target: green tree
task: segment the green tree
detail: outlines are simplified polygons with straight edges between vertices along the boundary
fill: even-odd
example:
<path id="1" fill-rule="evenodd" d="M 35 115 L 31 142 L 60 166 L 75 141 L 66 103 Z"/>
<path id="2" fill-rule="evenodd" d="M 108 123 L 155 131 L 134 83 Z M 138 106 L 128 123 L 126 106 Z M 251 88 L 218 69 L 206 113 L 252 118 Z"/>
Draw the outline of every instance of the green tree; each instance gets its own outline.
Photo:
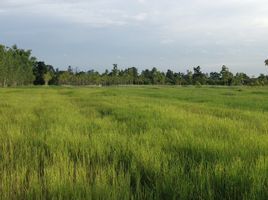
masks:
<path id="1" fill-rule="evenodd" d="M 33 70 L 33 72 L 35 76 L 34 84 L 37 85 L 44 85 L 45 83 L 44 77 L 48 70 L 47 71 L 47 67 L 45 63 L 43 62 L 37 62 Z"/>
<path id="2" fill-rule="evenodd" d="M 0 86 L 1 86 L 5 87 L 6 85 L 7 72 L 6 63 L 6 50 L 5 46 L 1 45 L 0 46 Z"/>
<path id="3" fill-rule="evenodd" d="M 152 82 L 151 71 L 148 69 L 144 70 L 143 70 L 140 77 L 140 83 L 142 84 L 149 85 L 147 84 L 152 84 Z"/>
<path id="4" fill-rule="evenodd" d="M 59 84 L 64 85 L 70 85 L 72 81 L 70 80 L 72 80 L 72 76 L 73 76 L 70 72 L 66 71 L 64 71 L 60 73 L 59 78 Z"/>
<path id="5" fill-rule="evenodd" d="M 230 85 L 232 84 L 233 76 L 233 75 L 225 65 L 223 65 L 220 73 L 221 75 L 221 81 L 223 85 Z"/>
<path id="6" fill-rule="evenodd" d="M 249 77 L 244 73 L 236 73 L 236 74 L 233 78 L 232 84 L 235 85 L 248 85 L 250 82 L 250 77 Z"/>
<path id="7" fill-rule="evenodd" d="M 46 87 L 47 86 L 49 82 L 52 78 L 51 72 L 49 71 L 47 71 L 44 75 L 44 79 Z"/>
<path id="8" fill-rule="evenodd" d="M 203 72 L 202 74 L 201 67 L 199 66 L 195 68 L 193 68 L 194 70 L 193 79 L 193 83 L 195 84 L 199 84 L 197 85 L 202 84 L 200 85 L 206 84 L 206 76 Z"/>
<path id="9" fill-rule="evenodd" d="M 113 76 L 118 76 L 119 74 L 118 65 L 117 64 L 113 64 L 113 68 L 111 74 Z"/>
<path id="10" fill-rule="evenodd" d="M 11 85 L 15 86 L 18 85 L 22 85 L 31 84 L 33 80 L 33 76 L 32 69 L 35 62 L 35 58 L 31 56 L 31 52 L 30 50 L 26 50 L 20 49 L 15 45 L 14 45 L 10 48 L 0 45 L 0 85 L 5 87 L 6 86 Z"/>
<path id="11" fill-rule="evenodd" d="M 55 77 L 55 71 L 52 65 L 47 65 L 43 62 L 36 62 L 36 63 L 33 69 L 33 73 L 35 76 L 34 84 L 37 85 L 48 85 L 52 79 L 55 81 L 54 75 Z"/>
<path id="12" fill-rule="evenodd" d="M 171 84 L 172 85 L 176 84 L 176 78 L 173 71 L 172 71 L 168 69 L 166 73 L 166 77 L 165 81 L 167 84 Z"/>
<path id="13" fill-rule="evenodd" d="M 220 84 L 221 76 L 221 74 L 217 72 L 211 72 L 209 76 L 208 84 L 212 85 L 216 85 Z"/>
<path id="14" fill-rule="evenodd" d="M 185 74 L 178 72 L 180 73 L 174 73 L 175 80 L 175 84 L 177 85 L 181 85 L 185 82 L 184 75 Z"/>
<path id="15" fill-rule="evenodd" d="M 268 82 L 268 77 L 263 74 L 260 74 L 259 78 L 258 76 L 258 79 L 261 85 L 266 85 Z"/>
<path id="16" fill-rule="evenodd" d="M 187 69 L 187 73 L 182 77 L 184 77 L 184 81 L 183 85 L 192 85 L 193 83 L 193 75 L 192 71 L 188 70 Z"/>
<path id="17" fill-rule="evenodd" d="M 165 82 L 165 74 L 160 72 L 160 71 L 157 70 L 157 68 L 153 67 L 150 73 L 149 72 L 151 81 L 152 84 L 164 84 Z"/>

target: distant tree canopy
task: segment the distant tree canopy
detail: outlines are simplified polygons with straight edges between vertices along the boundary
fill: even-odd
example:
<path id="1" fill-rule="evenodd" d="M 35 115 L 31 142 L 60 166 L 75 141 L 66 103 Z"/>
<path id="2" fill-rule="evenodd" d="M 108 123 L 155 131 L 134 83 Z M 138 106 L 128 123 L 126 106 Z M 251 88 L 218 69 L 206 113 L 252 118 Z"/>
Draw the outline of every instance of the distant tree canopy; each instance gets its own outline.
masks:
<path id="1" fill-rule="evenodd" d="M 233 85 L 268 85 L 268 75 L 260 74 L 258 78 L 250 77 L 244 73 L 239 73 L 233 74 L 224 64 L 219 72 L 204 73 L 200 66 L 194 67 L 193 71 L 189 70 L 185 73 L 179 72 L 175 72 L 169 69 L 165 73 L 160 71 L 155 66 L 151 69 L 146 69 L 139 73 L 137 67 L 131 67 L 123 69 L 119 69 L 118 65 L 114 64 L 111 71 L 107 70 L 102 73 L 93 70 L 85 71 L 81 71 L 75 70 L 70 66 L 65 70 L 60 71 L 52 66 L 45 64 L 45 62 L 38 61 L 31 55 L 31 51 L 20 49 L 15 45 L 10 48 L 0 45 L 0 86 L 4 87 L 9 86 L 27 85 L 31 84 L 38 85 L 102 85 L 106 86 L 111 85 L 134 85 L 132 84 L 139 85 L 224 85 L 228 86 Z M 268 58 L 265 63 L 268 67 Z"/>
<path id="2" fill-rule="evenodd" d="M 36 60 L 35 58 L 31 56 L 31 51 L 29 50 L 18 49 L 16 45 L 12 46 L 11 48 L 0 45 L 0 86 L 10 86 L 25 85 L 30 84 L 34 81 L 34 76 L 32 71 L 33 67 L 35 64 Z"/>
<path id="3" fill-rule="evenodd" d="M 113 85 L 177 85 L 223 85 L 227 86 L 236 85 L 268 85 L 268 76 L 261 74 L 259 77 L 255 78 L 254 77 L 250 78 L 247 74 L 243 73 L 239 73 L 233 74 L 226 66 L 222 66 L 222 68 L 220 72 L 203 73 L 200 66 L 193 68 L 193 72 L 189 70 L 185 73 L 180 73 L 174 72 L 169 69 L 166 73 L 160 72 L 157 68 L 153 67 L 152 69 L 146 69 L 139 73 L 137 68 L 133 67 L 124 69 L 118 69 L 118 65 L 114 65 L 113 69 L 110 71 L 106 70 L 102 73 L 92 70 L 85 72 L 84 71 L 76 72 L 69 66 L 66 71 L 53 71 L 52 69 L 49 78 L 54 81 L 49 81 L 49 84 L 70 85 L 102 85 L 106 86 Z"/>
<path id="4" fill-rule="evenodd" d="M 55 82 L 52 82 L 53 76 L 55 74 L 55 70 L 54 70 L 53 66 L 49 65 L 47 65 L 43 62 L 38 62 L 34 65 L 33 69 L 33 73 L 35 77 L 35 79 L 33 83 L 36 85 L 48 85 L 49 82 L 53 84 L 55 84 Z"/>

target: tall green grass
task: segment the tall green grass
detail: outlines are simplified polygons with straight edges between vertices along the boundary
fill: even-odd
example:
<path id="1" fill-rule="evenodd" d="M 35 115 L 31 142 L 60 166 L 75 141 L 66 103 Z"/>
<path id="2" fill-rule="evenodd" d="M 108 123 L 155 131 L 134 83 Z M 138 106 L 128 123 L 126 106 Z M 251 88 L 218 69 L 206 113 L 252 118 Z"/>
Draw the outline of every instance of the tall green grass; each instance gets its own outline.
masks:
<path id="1" fill-rule="evenodd" d="M 253 199 L 264 200 L 268 199 L 268 88 L 196 88 L 148 87 L 74 88 L 56 88 L 24 88 L 0 89 L 0 199 L 189 199 Z"/>

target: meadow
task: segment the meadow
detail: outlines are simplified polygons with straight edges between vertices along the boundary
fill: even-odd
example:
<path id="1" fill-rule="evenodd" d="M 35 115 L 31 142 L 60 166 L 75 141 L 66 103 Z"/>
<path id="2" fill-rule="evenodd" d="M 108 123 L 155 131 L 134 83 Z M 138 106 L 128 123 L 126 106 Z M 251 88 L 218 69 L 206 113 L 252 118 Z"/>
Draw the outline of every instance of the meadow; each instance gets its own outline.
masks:
<path id="1" fill-rule="evenodd" d="M 0 199 L 137 199 L 229 199 L 268 200 L 268 87 L 179 87 L 137 86 L 135 87 L 105 87 L 101 88 L 53 87 L 0 88 Z"/>

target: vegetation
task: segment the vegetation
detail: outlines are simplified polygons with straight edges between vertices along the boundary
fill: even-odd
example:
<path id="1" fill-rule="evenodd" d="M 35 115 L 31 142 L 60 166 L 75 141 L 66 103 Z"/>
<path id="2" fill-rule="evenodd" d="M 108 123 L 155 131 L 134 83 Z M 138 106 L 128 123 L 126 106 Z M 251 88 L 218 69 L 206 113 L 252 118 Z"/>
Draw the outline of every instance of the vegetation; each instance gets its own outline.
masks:
<path id="1" fill-rule="evenodd" d="M 112 85 L 198 85 L 196 86 L 205 85 L 242 85 L 259 86 L 268 85 L 268 76 L 261 74 L 257 78 L 251 77 L 244 73 L 238 73 L 234 74 L 225 66 L 223 66 L 220 72 L 203 73 L 200 66 L 193 68 L 193 72 L 188 70 L 186 73 L 176 72 L 169 70 L 165 73 L 160 71 L 156 68 L 146 69 L 139 73 L 137 67 L 132 67 L 120 70 L 116 64 L 114 64 L 113 68 L 110 72 L 107 70 L 103 73 L 92 70 L 85 72 L 83 71 L 73 70 L 70 65 L 66 71 L 57 69 L 50 65 L 45 64 L 45 62 L 36 61 L 36 59 L 31 56 L 31 51 L 27 51 L 19 49 L 14 45 L 11 49 L 0 45 L 0 86 L 6 87 L 7 86 L 28 85 L 33 83 L 35 85 L 105 85 L 103 86 Z M 264 64 L 268 65 L 268 60 L 266 60 Z"/>
<path id="2" fill-rule="evenodd" d="M 8 48 L 2 45 L 0 45 L 0 86 L 4 87 L 9 85 L 10 86 L 25 85 L 30 84 L 34 81 L 34 76 L 32 71 L 35 63 L 35 58 L 31 56 L 31 51 L 29 50 L 26 51 L 22 49 L 18 49 L 16 45 L 15 44 L 12 48 Z"/>
<path id="3" fill-rule="evenodd" d="M 70 65 L 67 71 L 57 71 L 54 75 L 54 81 L 56 82 L 51 81 L 50 84 L 52 85 L 56 83 L 62 85 L 105 85 L 103 86 L 112 85 L 224 85 L 228 86 L 235 85 L 261 86 L 268 85 L 268 76 L 263 74 L 259 75 L 257 78 L 251 77 L 244 73 L 236 73 L 235 75 L 225 66 L 223 66 L 220 72 L 212 72 L 209 74 L 203 73 L 200 66 L 193 68 L 193 72 L 188 70 L 186 74 L 180 72 L 178 73 L 169 70 L 165 73 L 161 72 L 156 68 L 148 69 L 144 70 L 139 74 L 137 68 L 133 67 L 121 70 L 119 70 L 116 64 L 115 64 L 111 72 L 107 70 L 102 74 L 93 70 L 86 72 L 74 72 Z"/>
<path id="4" fill-rule="evenodd" d="M 241 88 L 237 87 L 177 87 L 143 86 L 141 87 L 79 88 L 56 87 L 38 88 L 0 88 L 0 199 L 209 199 L 233 199 L 266 200 L 268 196 L 268 103 L 268 87 Z"/>
<path id="5" fill-rule="evenodd" d="M 30 85 L 144 85 L 137 87 L 84 88 L 61 87 L 9 88 L 0 88 L 0 199 L 250 199 L 266 200 L 268 196 L 268 147 L 267 102 L 268 92 L 267 87 L 257 87 L 253 88 L 202 86 L 209 85 L 240 86 L 240 85 L 261 86 L 268 85 L 268 76 L 261 74 L 258 78 L 250 77 L 244 73 L 233 73 L 224 65 L 220 72 L 203 73 L 200 66 L 194 68 L 184 73 L 167 70 L 166 74 L 156 68 L 146 69 L 139 73 L 137 68 L 119 69 L 115 63 L 113 69 L 102 73 L 91 70 L 86 72 L 74 70 L 70 65 L 66 71 L 61 71 L 34 58 L 29 50 L 18 49 L 16 45 L 10 48 L 0 45 L 0 87 Z M 167 87 L 159 85 L 195 85 L 195 87 Z M 268 65 L 267 59 L 264 65 Z"/>

